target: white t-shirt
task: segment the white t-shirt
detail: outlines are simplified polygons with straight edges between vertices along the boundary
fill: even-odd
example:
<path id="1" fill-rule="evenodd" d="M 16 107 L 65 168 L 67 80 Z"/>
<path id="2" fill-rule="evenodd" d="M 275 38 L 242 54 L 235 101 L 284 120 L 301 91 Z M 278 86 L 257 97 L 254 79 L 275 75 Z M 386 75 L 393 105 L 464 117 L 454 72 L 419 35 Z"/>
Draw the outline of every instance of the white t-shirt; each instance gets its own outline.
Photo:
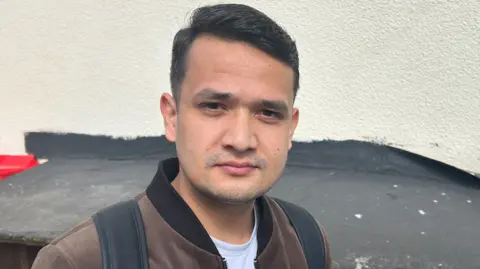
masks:
<path id="1" fill-rule="evenodd" d="M 225 258 L 229 269 L 254 269 L 254 261 L 256 257 L 257 253 L 257 218 L 255 213 L 255 222 L 253 231 L 251 237 L 247 243 L 240 245 L 236 245 L 225 242 L 212 237 L 212 239 L 218 250 L 221 256 Z"/>

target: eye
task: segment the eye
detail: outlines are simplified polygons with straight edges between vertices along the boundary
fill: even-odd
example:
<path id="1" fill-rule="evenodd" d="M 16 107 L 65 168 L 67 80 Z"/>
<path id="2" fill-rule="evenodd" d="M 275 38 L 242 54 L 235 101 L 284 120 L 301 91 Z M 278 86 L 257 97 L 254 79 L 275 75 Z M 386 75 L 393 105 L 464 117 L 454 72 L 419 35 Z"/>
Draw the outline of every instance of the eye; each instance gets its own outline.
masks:
<path id="1" fill-rule="evenodd" d="M 200 108 L 211 110 L 216 110 L 220 108 L 221 108 L 221 104 L 220 103 L 212 102 L 207 102 L 200 104 Z"/>
<path id="2" fill-rule="evenodd" d="M 279 113 L 275 111 L 266 109 L 261 110 L 262 116 L 269 118 L 281 119 L 282 117 L 283 116 Z"/>
<path id="3" fill-rule="evenodd" d="M 228 112 L 228 107 L 221 103 L 217 102 L 203 102 L 198 105 L 198 109 L 205 115 L 211 117 L 215 117 L 223 115 L 227 112 Z"/>

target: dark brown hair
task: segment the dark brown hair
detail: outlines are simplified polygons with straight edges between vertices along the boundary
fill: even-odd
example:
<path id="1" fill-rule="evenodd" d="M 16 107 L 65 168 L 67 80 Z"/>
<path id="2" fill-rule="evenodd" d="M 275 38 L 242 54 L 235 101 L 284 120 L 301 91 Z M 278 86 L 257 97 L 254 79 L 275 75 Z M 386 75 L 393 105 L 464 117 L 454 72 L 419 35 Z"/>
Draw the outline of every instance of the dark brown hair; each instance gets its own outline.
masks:
<path id="1" fill-rule="evenodd" d="M 186 59 L 189 50 L 192 44 L 197 37 L 202 34 L 210 34 L 223 38 L 245 42 L 259 49 L 291 67 L 295 74 L 293 89 L 295 98 L 299 87 L 299 62 L 297 49 L 295 43 L 285 30 L 274 21 L 266 15 L 258 10 L 246 5 L 240 4 L 221 4 L 201 7 L 195 10 L 192 15 L 188 27 L 179 30 L 176 34 L 173 41 L 171 66 L 170 71 L 170 81 L 173 96 L 178 103 L 180 96 L 180 91 L 186 72 Z"/>

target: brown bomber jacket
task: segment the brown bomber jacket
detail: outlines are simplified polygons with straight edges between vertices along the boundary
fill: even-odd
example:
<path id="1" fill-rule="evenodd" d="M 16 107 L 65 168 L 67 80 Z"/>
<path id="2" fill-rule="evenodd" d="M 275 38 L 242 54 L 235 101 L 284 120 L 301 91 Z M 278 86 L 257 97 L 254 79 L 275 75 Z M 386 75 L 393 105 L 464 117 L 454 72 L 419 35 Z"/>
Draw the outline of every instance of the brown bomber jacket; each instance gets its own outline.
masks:
<path id="1" fill-rule="evenodd" d="M 178 269 L 182 268 L 195 269 L 223 269 L 222 259 L 208 234 L 194 214 L 170 184 L 178 172 L 178 159 L 172 158 L 161 162 L 154 178 L 145 191 L 136 197 L 143 217 L 147 242 L 150 269 Z M 307 269 L 306 261 L 299 241 L 285 214 L 276 202 L 267 196 L 263 196 L 256 200 L 259 211 L 259 225 L 257 234 L 258 246 L 258 267 L 262 269 Z M 102 269 L 101 252 L 97 234 L 94 223 L 91 218 L 76 226 L 47 245 L 39 252 L 31 269 Z M 331 269 L 331 258 L 329 245 L 326 239 L 327 268 Z"/>

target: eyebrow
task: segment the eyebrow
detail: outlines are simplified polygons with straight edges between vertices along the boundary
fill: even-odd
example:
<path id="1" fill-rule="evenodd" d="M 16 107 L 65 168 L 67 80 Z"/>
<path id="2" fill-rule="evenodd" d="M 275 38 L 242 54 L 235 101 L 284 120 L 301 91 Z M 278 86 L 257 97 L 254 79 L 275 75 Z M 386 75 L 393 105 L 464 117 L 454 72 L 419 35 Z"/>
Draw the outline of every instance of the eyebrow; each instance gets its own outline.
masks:
<path id="1" fill-rule="evenodd" d="M 221 101 L 236 100 L 236 97 L 231 93 L 220 92 L 215 90 L 211 88 L 205 88 L 196 94 L 193 99 L 196 100 L 216 100 Z M 284 113 L 288 113 L 289 109 L 285 101 L 279 100 L 272 100 L 262 99 L 256 102 L 255 102 L 257 106 L 261 106 L 270 109 Z"/>
<path id="2" fill-rule="evenodd" d="M 231 93 L 227 93 L 219 92 L 213 89 L 209 88 L 204 88 L 206 89 L 203 89 L 194 96 L 194 100 L 203 99 L 215 100 L 224 101 L 228 100 L 233 98 L 233 95 Z"/>
<path id="3" fill-rule="evenodd" d="M 286 113 L 288 112 L 288 108 L 287 104 L 283 101 L 277 100 L 261 100 L 261 103 L 265 108 L 270 109 L 281 112 L 282 113 Z"/>

